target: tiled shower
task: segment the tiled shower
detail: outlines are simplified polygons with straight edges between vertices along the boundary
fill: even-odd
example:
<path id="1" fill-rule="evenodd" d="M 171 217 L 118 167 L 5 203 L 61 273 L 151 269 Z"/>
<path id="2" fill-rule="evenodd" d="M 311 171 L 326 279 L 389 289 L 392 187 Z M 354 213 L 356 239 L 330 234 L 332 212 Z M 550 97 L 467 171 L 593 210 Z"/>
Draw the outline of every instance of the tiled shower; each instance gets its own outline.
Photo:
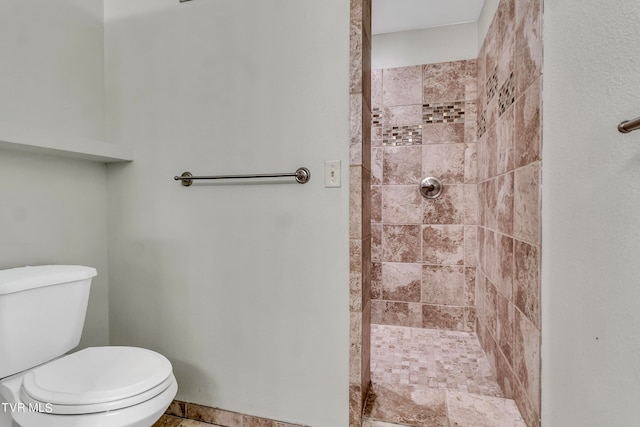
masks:
<path id="1" fill-rule="evenodd" d="M 503 0 L 481 49 L 478 61 L 478 92 L 478 193 L 479 197 L 478 262 L 476 293 L 478 316 L 478 337 L 496 372 L 498 381 L 506 396 L 515 399 L 528 425 L 539 425 L 540 411 L 540 210 L 542 51 L 542 4 L 540 0 L 515 2 Z"/>
<path id="2" fill-rule="evenodd" d="M 372 324 L 459 331 L 476 333 L 504 396 L 515 400 L 527 426 L 540 426 L 540 215 L 542 36 L 542 6 L 540 0 L 526 1 L 501 0 L 477 59 L 372 71 L 371 202 L 372 269 L 371 290 Z M 424 199 L 419 192 L 419 182 L 428 175 L 442 180 L 445 189 L 439 199 Z"/>
<path id="3" fill-rule="evenodd" d="M 372 322 L 378 324 L 471 331 L 475 330 L 476 229 L 478 218 L 475 128 L 476 94 L 476 64 L 474 60 L 373 71 L 372 76 L 372 102 L 373 106 L 372 147 Z M 445 187 L 437 199 L 425 199 L 420 193 L 418 185 L 423 177 L 437 177 Z"/>

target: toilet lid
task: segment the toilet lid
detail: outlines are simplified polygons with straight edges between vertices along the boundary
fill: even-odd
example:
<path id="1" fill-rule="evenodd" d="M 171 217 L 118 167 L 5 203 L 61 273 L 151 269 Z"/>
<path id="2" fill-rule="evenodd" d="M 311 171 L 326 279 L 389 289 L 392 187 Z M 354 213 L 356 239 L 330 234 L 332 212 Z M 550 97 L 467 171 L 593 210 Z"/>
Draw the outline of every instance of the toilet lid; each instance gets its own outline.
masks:
<path id="1" fill-rule="evenodd" d="M 62 408 L 61 412 L 78 413 L 80 407 L 91 408 L 91 412 L 99 412 L 99 408 L 103 406 L 113 409 L 114 403 L 138 396 L 153 394 L 150 398 L 158 394 L 168 387 L 172 374 L 171 364 L 165 357 L 151 350 L 132 347 L 92 347 L 77 352 L 48 363 L 25 374 L 23 381 L 23 397 Z M 79 407 L 72 411 L 71 407 Z"/>

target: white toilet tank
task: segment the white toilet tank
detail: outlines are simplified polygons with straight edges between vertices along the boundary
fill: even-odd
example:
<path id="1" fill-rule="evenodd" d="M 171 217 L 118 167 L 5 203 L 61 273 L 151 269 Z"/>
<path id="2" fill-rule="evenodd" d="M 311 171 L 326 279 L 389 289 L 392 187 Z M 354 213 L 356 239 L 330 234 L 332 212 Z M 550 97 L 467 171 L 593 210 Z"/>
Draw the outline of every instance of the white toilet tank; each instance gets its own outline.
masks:
<path id="1" fill-rule="evenodd" d="M 8 376 L 36 366 L 62 355 L 78 345 L 83 328 L 88 300 L 91 280 L 97 273 L 94 268 L 79 266 L 52 265 L 24 267 L 5 270 L 0 270 L 0 378 Z"/>

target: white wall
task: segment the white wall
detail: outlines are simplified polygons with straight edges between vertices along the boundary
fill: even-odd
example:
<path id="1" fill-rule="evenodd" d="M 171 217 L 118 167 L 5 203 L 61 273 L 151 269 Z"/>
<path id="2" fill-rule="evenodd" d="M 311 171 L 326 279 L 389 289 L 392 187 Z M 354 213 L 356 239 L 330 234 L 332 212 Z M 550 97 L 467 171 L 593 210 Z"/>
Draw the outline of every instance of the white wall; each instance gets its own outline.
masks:
<path id="1" fill-rule="evenodd" d="M 4 150 L 0 150 L 0 214 L 0 268 L 10 268 L 27 265 L 54 264 L 77 264 L 95 267 L 100 274 L 93 280 L 85 325 L 80 346 L 108 345 L 108 309 L 106 172 L 106 165 L 72 159 Z"/>
<path id="2" fill-rule="evenodd" d="M 27 2 L 18 0 L 1 0 L 0 5 L 0 51 L 3 55 L 0 85 L 0 122 L 7 122 L 14 126 L 21 125 L 57 134 L 102 139 L 104 123 L 103 116 L 103 0 L 31 0 Z"/>
<path id="3" fill-rule="evenodd" d="M 416 30 L 374 35 L 372 39 L 372 69 L 382 69 L 454 61 L 476 59 L 478 52 L 478 31 L 477 22 L 461 24 Z"/>
<path id="4" fill-rule="evenodd" d="M 476 51 L 479 52 L 482 47 L 485 38 L 487 34 L 494 17 L 496 11 L 499 5 L 500 0 L 484 0 L 483 6 L 479 17 L 477 23 L 477 39 L 476 37 L 477 44 Z"/>
<path id="5" fill-rule="evenodd" d="M 499 0 L 484 0 L 483 7 L 477 22 L 430 28 L 425 29 L 375 35 L 372 38 L 372 69 L 382 69 L 471 59 L 475 59 L 478 55 L 499 4 Z"/>
<path id="6" fill-rule="evenodd" d="M 640 132 L 623 135 L 616 130 L 619 121 L 640 116 L 640 56 L 636 53 L 640 42 L 640 11 L 636 0 L 620 0 L 612 7 L 604 7 L 601 3 L 569 0 L 545 2 L 544 25 L 544 108 L 542 288 L 543 338 L 542 347 L 543 423 L 544 427 L 579 426 L 588 427 L 611 426 L 636 426 L 640 417 L 638 374 L 640 347 L 640 262 Z"/>
<path id="7" fill-rule="evenodd" d="M 24 127 L 60 137 L 83 137 L 100 138 L 103 133 L 103 108 L 102 58 L 103 46 L 103 0 L 31 0 L 27 2 L 16 0 L 1 0 L 0 5 L 0 50 L 3 56 L 0 74 L 0 127 Z M 108 297 L 106 213 L 106 169 L 104 164 L 34 154 L 0 150 L 0 268 L 53 263 L 84 264 L 96 267 L 100 275 L 94 280 L 81 346 L 108 344 Z"/>
<path id="8" fill-rule="evenodd" d="M 136 161 L 128 165 L 109 165 L 110 292 L 111 343 L 146 346 L 160 351 L 171 359 L 180 385 L 178 399 L 269 418 L 321 427 L 345 426 L 348 422 L 349 277 L 348 272 L 348 150 L 349 2 L 334 0 L 319 2 L 226 0 L 179 3 L 175 0 L 138 1 L 112 0 L 106 2 L 106 83 L 109 140 L 135 148 Z M 303 165 L 311 168 L 312 180 L 303 186 L 287 179 L 282 183 L 212 183 L 185 188 L 171 178 L 186 170 L 196 174 L 215 174 L 292 171 Z M 324 160 L 342 159 L 343 180 L 341 189 L 324 189 L 323 170 Z"/>

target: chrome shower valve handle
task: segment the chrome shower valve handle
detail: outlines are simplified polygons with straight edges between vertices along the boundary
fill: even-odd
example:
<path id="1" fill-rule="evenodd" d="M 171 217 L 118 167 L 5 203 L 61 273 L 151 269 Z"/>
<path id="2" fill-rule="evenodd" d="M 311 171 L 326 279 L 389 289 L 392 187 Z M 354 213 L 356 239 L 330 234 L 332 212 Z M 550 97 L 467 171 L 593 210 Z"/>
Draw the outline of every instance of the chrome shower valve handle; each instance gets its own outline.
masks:
<path id="1" fill-rule="evenodd" d="M 440 180 L 434 177 L 426 177 L 421 181 L 420 186 L 420 191 L 423 197 L 430 199 L 434 199 L 440 196 L 442 192 L 443 186 Z"/>

